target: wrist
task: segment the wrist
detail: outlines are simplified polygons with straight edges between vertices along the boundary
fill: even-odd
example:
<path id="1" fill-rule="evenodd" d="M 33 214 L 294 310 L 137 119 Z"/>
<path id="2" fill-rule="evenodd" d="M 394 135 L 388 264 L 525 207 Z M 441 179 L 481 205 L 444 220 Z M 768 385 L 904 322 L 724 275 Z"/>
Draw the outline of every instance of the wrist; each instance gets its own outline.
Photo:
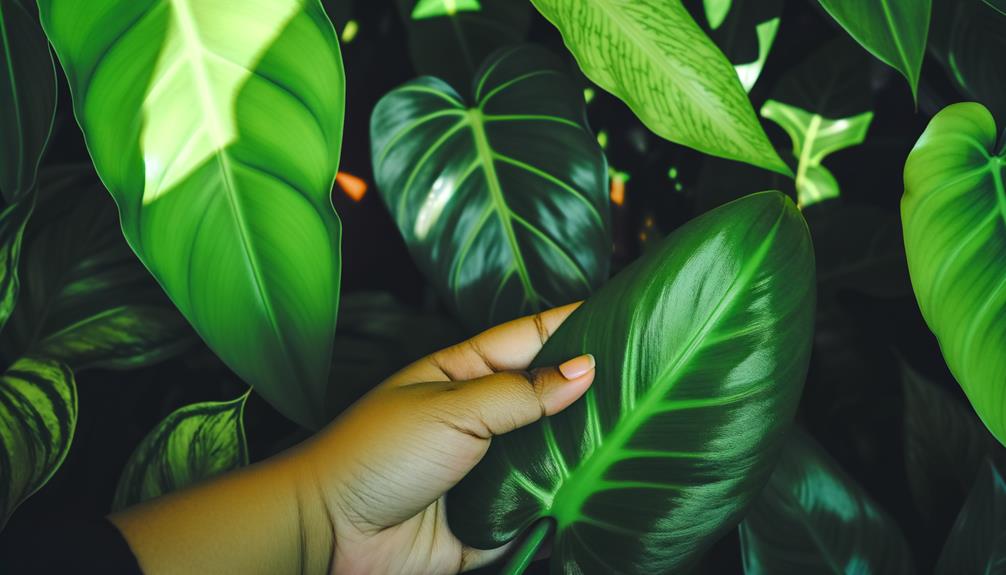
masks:
<path id="1" fill-rule="evenodd" d="M 301 548 L 301 573 L 331 573 L 336 542 L 335 516 L 325 492 L 312 450 L 303 445 L 282 456 L 286 460 L 282 463 L 288 470 L 296 504 L 299 541 Z"/>

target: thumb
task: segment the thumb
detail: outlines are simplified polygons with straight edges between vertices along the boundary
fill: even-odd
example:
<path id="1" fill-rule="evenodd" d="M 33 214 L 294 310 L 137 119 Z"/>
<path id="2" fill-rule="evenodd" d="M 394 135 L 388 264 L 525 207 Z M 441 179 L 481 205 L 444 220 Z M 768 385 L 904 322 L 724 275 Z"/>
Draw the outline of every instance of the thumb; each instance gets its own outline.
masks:
<path id="1" fill-rule="evenodd" d="M 500 372 L 462 383 L 459 388 L 453 381 L 452 401 L 446 405 L 452 425 L 460 431 L 484 439 L 503 434 L 534 422 L 543 417 L 555 414 L 569 406 L 585 393 L 593 381 L 595 373 L 595 361 L 593 355 L 585 354 L 567 361 L 557 367 L 542 368 L 529 371 L 508 371 Z"/>

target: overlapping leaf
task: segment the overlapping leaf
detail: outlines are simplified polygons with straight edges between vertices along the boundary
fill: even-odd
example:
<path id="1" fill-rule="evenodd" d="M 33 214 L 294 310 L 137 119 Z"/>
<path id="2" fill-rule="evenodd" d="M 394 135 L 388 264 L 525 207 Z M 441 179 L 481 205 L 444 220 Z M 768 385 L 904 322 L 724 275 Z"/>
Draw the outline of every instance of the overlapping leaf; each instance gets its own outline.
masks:
<path id="1" fill-rule="evenodd" d="M 611 251 L 606 160 L 586 123 L 582 94 L 563 73 L 559 62 L 542 48 L 523 46 L 503 50 L 487 60 L 473 87 L 470 106 L 443 81 L 428 77 L 412 81 L 386 95 L 376 106 L 371 122 L 372 152 L 378 188 L 415 260 L 468 327 L 476 330 L 539 310 L 583 298 L 607 279 Z"/>
<path id="2" fill-rule="evenodd" d="M 708 32 L 710 37 L 733 65 L 745 90 L 749 93 L 758 80 L 775 40 L 779 28 L 783 6 L 782 0 L 704 0 L 703 5 L 709 24 Z"/>
<path id="3" fill-rule="evenodd" d="M 666 573 L 683 568 L 740 519 L 771 473 L 799 398 L 810 350 L 815 293 L 813 253 L 807 228 L 794 204 L 776 191 L 745 197 L 691 221 L 614 278 L 567 319 L 535 360 L 534 366 L 552 365 L 585 352 L 595 354 L 598 370 L 588 394 L 561 413 L 494 440 L 485 458 L 448 496 L 448 517 L 452 531 L 467 543 L 483 549 L 499 546 L 542 517 L 557 522 L 551 562 L 556 573 Z"/>
<path id="4" fill-rule="evenodd" d="M 966 501 L 951 530 L 935 569 L 935 575 L 955 575 L 969 573 L 988 575 L 1006 575 L 1006 482 L 996 466 L 986 461 Z"/>

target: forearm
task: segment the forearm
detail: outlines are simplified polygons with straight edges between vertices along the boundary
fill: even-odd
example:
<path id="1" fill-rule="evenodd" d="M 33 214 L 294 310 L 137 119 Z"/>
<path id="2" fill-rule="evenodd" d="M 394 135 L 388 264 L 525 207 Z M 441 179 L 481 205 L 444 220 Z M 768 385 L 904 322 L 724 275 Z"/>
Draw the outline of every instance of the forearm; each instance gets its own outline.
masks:
<path id="1" fill-rule="evenodd" d="M 282 574 L 287 573 L 323 574 L 328 571 L 334 545 L 331 522 L 310 468 L 303 461 L 301 450 L 295 449 L 288 453 L 192 487 L 113 514 L 110 518 L 124 535 L 146 574 L 192 573 Z"/>

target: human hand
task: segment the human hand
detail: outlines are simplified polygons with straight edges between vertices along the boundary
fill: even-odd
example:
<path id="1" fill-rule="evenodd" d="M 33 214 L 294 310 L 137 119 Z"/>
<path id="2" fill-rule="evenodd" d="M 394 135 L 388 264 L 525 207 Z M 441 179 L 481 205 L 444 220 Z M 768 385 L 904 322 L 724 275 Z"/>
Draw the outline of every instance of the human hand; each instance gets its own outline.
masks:
<path id="1" fill-rule="evenodd" d="M 484 456 L 493 436 L 503 434 L 563 410 L 581 396 L 594 380 L 594 359 L 584 355 L 554 367 L 525 371 L 544 343 L 578 304 L 573 304 L 497 326 L 473 338 L 423 358 L 391 376 L 301 448 L 307 471 L 327 512 L 334 541 L 331 567 L 334 573 L 451 573 L 477 568 L 499 557 L 506 548 L 486 551 L 465 547 L 450 531 L 446 519 L 444 494 L 467 474 Z"/>

